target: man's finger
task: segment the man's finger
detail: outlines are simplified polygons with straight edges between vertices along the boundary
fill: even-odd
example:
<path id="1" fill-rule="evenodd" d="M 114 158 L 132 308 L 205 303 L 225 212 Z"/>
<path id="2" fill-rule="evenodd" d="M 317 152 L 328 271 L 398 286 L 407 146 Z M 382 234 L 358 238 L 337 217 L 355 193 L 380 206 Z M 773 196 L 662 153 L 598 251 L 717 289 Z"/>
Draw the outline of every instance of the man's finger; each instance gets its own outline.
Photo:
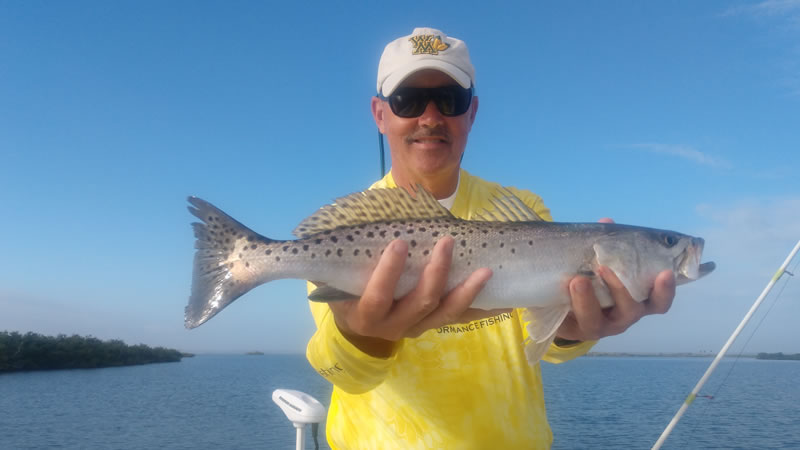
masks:
<path id="1" fill-rule="evenodd" d="M 392 313 L 391 326 L 396 326 L 405 329 L 418 323 L 438 307 L 441 299 L 444 295 L 452 260 L 452 253 L 454 245 L 453 237 L 446 236 L 439 240 L 434 247 L 429 263 L 424 268 L 416 287 L 407 295 L 399 301 Z"/>
<path id="2" fill-rule="evenodd" d="M 577 325 L 586 340 L 596 340 L 603 336 L 601 333 L 603 325 L 607 319 L 603 314 L 599 302 L 596 298 L 591 282 L 587 277 L 581 276 L 576 276 L 569 282 L 569 289 L 571 297 L 572 308 Z"/>
<path id="3" fill-rule="evenodd" d="M 657 275 L 649 300 L 645 302 L 647 314 L 665 314 L 670 308 L 675 295 L 676 284 L 675 283 L 674 273 L 670 270 L 665 270 Z"/>
<path id="4" fill-rule="evenodd" d="M 375 323 L 377 319 L 382 319 L 388 314 L 393 305 L 393 295 L 395 287 L 404 269 L 409 244 L 401 240 L 393 240 L 386 248 L 381 256 L 377 265 L 366 285 L 365 290 L 357 305 L 356 315 L 353 319 L 359 322 L 359 326 L 364 326 Z"/>

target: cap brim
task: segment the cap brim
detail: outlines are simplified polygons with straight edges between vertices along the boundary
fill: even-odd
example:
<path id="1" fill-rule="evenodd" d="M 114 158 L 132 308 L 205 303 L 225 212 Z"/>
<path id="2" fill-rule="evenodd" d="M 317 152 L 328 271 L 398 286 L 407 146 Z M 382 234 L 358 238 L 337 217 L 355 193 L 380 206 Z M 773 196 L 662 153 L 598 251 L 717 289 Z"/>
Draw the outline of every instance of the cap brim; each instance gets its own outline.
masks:
<path id="1" fill-rule="evenodd" d="M 388 96 L 404 81 L 413 74 L 422 70 L 430 69 L 437 70 L 446 74 L 456 81 L 460 85 L 465 88 L 471 87 L 471 80 L 468 74 L 454 65 L 444 61 L 426 59 L 422 59 L 412 64 L 405 66 L 403 71 L 396 71 L 384 80 L 381 90 L 382 96 Z"/>

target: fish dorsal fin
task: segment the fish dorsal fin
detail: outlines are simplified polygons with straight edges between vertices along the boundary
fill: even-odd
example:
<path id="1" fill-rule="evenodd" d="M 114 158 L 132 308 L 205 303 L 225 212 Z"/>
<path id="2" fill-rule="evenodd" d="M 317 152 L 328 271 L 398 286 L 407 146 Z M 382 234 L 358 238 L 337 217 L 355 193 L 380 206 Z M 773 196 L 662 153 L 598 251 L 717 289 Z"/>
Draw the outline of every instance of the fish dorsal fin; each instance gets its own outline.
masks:
<path id="1" fill-rule="evenodd" d="M 352 226 L 381 221 L 411 219 L 452 217 L 451 213 L 444 207 L 427 191 L 418 184 L 415 191 L 416 198 L 401 188 L 380 188 L 355 193 L 336 199 L 334 203 L 322 207 L 312 215 L 302 221 L 293 232 L 296 237 L 304 238 L 324 231 L 346 226 Z"/>
<path id="2" fill-rule="evenodd" d="M 478 220 L 489 221 L 512 222 L 540 221 L 544 220 L 530 208 L 520 199 L 514 193 L 503 187 L 499 187 L 495 196 L 491 200 L 493 210 L 483 209 L 473 216 Z"/>

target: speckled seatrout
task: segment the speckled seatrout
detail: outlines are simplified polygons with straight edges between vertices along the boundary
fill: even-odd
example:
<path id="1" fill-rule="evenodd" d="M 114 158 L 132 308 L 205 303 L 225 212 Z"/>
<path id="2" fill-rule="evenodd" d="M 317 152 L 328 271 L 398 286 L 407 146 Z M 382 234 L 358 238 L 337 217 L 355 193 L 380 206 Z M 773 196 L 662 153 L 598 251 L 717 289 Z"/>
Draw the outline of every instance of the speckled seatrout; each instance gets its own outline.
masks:
<path id="1" fill-rule="evenodd" d="M 419 188 L 414 196 L 401 189 L 376 189 L 345 196 L 322 208 L 306 219 L 294 230 L 297 240 L 273 240 L 255 233 L 209 203 L 194 197 L 189 198 L 191 212 L 204 223 L 193 223 L 196 240 L 192 292 L 185 314 L 186 328 L 198 327 L 237 298 L 258 285 L 277 279 L 291 278 L 313 280 L 324 285 L 308 295 L 314 301 L 331 301 L 360 296 L 385 247 L 394 239 L 404 239 L 410 244 L 405 268 L 393 296 L 400 299 L 415 286 L 436 242 L 444 236 L 453 236 L 455 244 L 447 289 L 452 289 L 478 268 L 489 267 L 493 275 L 473 303 L 473 307 L 486 309 L 524 306 L 530 338 L 525 349 L 532 364 L 541 357 L 571 306 L 566 282 L 578 273 L 592 277 L 596 293 L 603 306 L 614 305 L 602 278 L 593 275 L 598 265 L 608 266 L 614 271 L 637 301 L 646 300 L 659 271 L 672 269 L 679 285 L 709 274 L 715 267 L 713 262 L 700 264 L 704 240 L 675 232 L 618 224 L 545 222 L 509 191 L 503 190 L 493 201 L 491 209 L 482 211 L 471 220 L 457 219 L 425 190 Z"/>

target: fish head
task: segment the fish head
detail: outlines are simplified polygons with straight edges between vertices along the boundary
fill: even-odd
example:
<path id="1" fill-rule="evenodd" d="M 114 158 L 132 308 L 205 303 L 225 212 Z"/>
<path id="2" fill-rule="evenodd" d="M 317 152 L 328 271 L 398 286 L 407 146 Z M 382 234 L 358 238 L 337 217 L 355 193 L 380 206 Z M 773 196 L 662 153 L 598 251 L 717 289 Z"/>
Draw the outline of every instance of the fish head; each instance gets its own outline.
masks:
<path id="1" fill-rule="evenodd" d="M 640 301 L 647 299 L 658 274 L 665 270 L 671 270 L 675 276 L 677 284 L 684 284 L 697 279 L 713 271 L 715 266 L 713 262 L 700 264 L 704 243 L 703 239 L 672 231 L 623 226 L 621 225 L 595 243 L 594 248 L 598 264 L 611 268 L 628 290 L 635 300 Z"/>

